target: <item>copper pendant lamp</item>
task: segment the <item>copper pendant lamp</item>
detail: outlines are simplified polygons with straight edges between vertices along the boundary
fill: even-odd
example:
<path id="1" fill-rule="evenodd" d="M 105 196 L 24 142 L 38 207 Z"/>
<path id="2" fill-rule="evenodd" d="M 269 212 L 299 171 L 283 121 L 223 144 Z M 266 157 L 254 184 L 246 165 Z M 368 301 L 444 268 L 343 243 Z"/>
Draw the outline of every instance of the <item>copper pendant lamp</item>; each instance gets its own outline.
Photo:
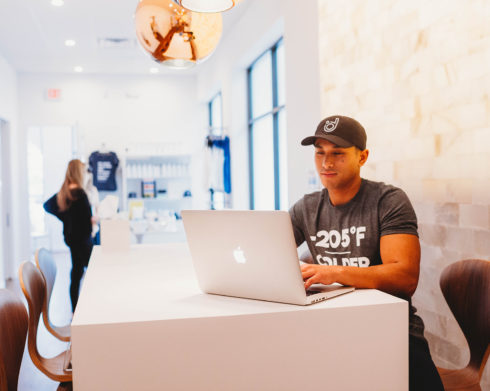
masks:
<path id="1" fill-rule="evenodd" d="M 242 0 L 173 0 L 174 2 L 187 9 L 191 11 L 203 13 L 213 13 L 225 11 L 230 9 Z"/>
<path id="2" fill-rule="evenodd" d="M 135 28 L 138 41 L 145 51 L 156 61 L 168 67 L 183 69 L 191 67 L 207 58 L 215 49 L 220 39 L 222 31 L 222 16 L 218 13 L 196 13 L 185 9 L 171 0 L 140 0 L 134 15 Z"/>

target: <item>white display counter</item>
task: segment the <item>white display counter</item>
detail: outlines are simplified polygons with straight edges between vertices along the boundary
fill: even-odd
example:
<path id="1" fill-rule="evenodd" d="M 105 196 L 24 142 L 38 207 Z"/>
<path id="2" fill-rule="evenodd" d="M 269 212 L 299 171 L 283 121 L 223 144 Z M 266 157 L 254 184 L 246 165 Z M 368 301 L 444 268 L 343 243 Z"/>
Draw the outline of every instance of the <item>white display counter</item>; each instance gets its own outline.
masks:
<path id="1" fill-rule="evenodd" d="M 180 243 L 159 245 L 133 245 L 128 252 L 109 252 L 95 246 L 85 278 L 72 325 L 74 391 L 119 390 L 231 390 L 303 390 L 307 389 L 338 390 L 408 391 L 408 302 L 375 290 L 360 290 L 307 307 L 203 294 L 199 289 L 195 279 L 187 245 Z"/>

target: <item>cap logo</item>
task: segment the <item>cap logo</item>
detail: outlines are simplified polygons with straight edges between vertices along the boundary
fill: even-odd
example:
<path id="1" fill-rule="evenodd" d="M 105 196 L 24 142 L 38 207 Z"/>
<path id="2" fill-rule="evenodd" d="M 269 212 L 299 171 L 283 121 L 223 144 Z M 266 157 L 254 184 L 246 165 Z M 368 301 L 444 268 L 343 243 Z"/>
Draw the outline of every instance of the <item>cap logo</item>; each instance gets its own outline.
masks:
<path id="1" fill-rule="evenodd" d="M 323 130 L 327 133 L 333 132 L 336 128 L 337 127 L 339 122 L 339 118 L 336 118 L 335 121 L 330 121 L 328 120 L 325 122 Z"/>

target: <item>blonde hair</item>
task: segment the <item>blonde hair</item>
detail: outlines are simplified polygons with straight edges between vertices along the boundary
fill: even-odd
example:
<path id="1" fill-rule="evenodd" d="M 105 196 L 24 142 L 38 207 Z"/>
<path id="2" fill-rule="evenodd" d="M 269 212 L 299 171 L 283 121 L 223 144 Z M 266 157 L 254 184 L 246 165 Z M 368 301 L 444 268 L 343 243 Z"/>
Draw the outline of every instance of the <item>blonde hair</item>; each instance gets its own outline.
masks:
<path id="1" fill-rule="evenodd" d="M 71 203 L 74 199 L 71 193 L 70 185 L 75 184 L 77 188 L 83 189 L 84 181 L 84 176 L 85 164 L 78 159 L 72 159 L 68 164 L 67 170 L 65 176 L 65 178 L 60 190 L 57 194 L 57 203 L 59 208 L 61 212 L 66 211 L 70 207 Z"/>

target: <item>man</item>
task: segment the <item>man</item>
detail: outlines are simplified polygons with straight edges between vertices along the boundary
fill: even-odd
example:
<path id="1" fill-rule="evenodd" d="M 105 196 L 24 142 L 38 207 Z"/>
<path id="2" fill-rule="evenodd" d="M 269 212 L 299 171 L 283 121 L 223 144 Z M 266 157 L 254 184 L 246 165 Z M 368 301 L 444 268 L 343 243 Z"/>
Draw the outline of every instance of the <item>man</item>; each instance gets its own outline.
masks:
<path id="1" fill-rule="evenodd" d="M 360 169 L 366 162 L 370 152 L 366 148 L 366 132 L 359 122 L 349 117 L 337 115 L 326 118 L 320 122 L 314 135 L 303 140 L 302 145 L 315 145 L 315 164 L 324 189 L 304 196 L 289 210 L 297 246 L 306 241 L 311 255 L 310 264 L 302 265 L 302 274 L 306 288 L 315 283 L 330 284 L 335 282 L 360 288 L 375 288 L 409 301 L 409 372 L 410 390 L 443 391 L 443 386 L 431 357 L 428 345 L 423 335 L 424 326 L 421 318 L 416 315 L 410 299 L 418 285 L 420 254 L 416 216 L 408 197 L 401 189 L 379 182 L 374 182 L 361 178 Z"/>

